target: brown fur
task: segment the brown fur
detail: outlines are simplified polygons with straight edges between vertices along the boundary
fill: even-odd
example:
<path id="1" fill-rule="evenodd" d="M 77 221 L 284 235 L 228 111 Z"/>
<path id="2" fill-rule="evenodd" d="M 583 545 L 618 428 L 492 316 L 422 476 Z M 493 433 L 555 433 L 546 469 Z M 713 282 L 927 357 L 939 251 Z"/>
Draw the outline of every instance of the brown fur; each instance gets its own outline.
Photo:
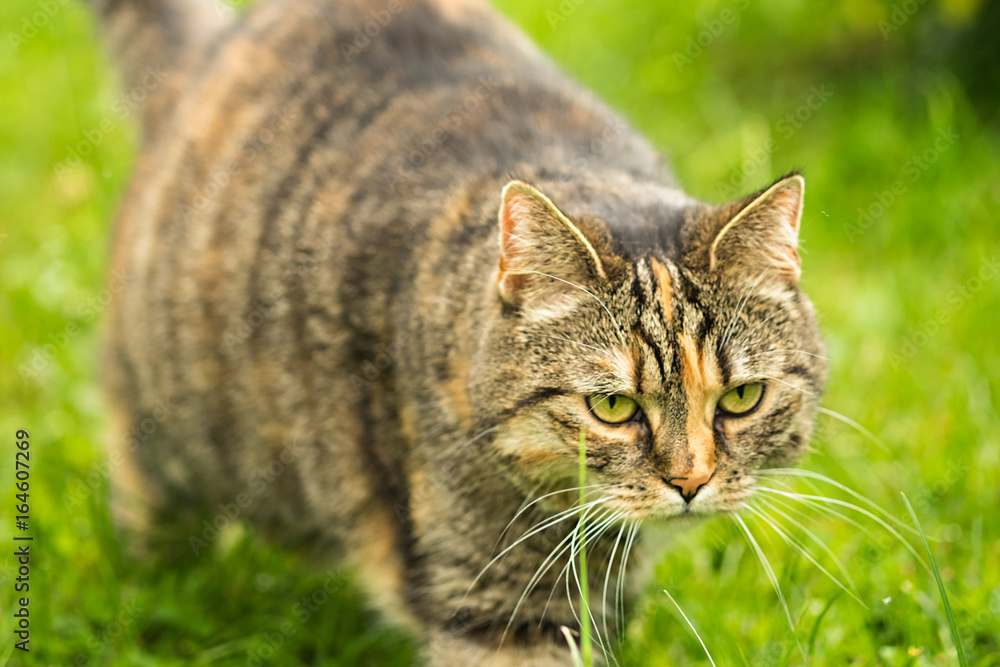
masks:
<path id="1" fill-rule="evenodd" d="M 560 626 L 575 627 L 579 596 L 562 594 L 566 549 L 544 570 L 546 556 L 571 543 L 578 513 L 528 532 L 575 502 L 579 434 L 585 431 L 590 492 L 587 525 L 606 530 L 587 544 L 591 578 L 615 576 L 632 526 L 645 518 L 736 511 L 752 491 L 755 470 L 795 459 L 807 441 L 826 372 L 811 305 L 798 288 L 797 232 L 802 202 L 801 177 L 793 175 L 742 201 L 717 208 L 693 201 L 679 190 L 651 147 L 610 110 L 568 79 L 509 25 L 478 2 L 404 1 L 366 45 L 355 47 L 357 32 L 387 5 L 345 0 L 263 1 L 233 23 L 193 31 L 156 0 L 119 0 L 104 10 L 128 77 L 161 60 L 175 74 L 148 105 L 143 147 L 118 219 L 112 269 L 136 277 L 111 314 L 107 359 L 109 390 L 130 423 L 141 430 L 160 400 L 172 401 L 171 415 L 124 447 L 143 481 L 119 487 L 119 508 L 141 502 L 162 514 L 185 508 L 215 509 L 247 493 L 246 517 L 289 543 L 318 540 L 357 568 L 377 604 L 425 632 L 427 661 L 434 666 L 569 664 Z M 760 408 L 744 418 L 720 415 L 712 406 L 727 389 L 749 381 L 766 384 Z M 637 418 L 617 426 L 599 421 L 588 408 L 587 396 L 628 395 L 641 405 Z M 618 130 L 603 155 L 579 158 L 610 126 Z M 278 461 L 282 472 L 262 486 L 259 471 Z M 596 614 L 617 625 L 616 612 L 593 599 Z M 708 474 L 712 480 L 695 490 L 678 486 Z M 183 538 L 198 545 L 199 528 Z"/>

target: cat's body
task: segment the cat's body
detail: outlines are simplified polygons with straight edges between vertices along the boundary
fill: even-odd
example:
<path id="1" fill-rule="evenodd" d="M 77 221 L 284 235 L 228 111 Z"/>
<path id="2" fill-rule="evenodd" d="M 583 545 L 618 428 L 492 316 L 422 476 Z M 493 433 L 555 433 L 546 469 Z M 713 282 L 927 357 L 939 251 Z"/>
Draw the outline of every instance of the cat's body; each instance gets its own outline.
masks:
<path id="1" fill-rule="evenodd" d="M 532 506 L 503 534 L 519 510 L 544 494 L 575 487 L 578 432 L 586 427 L 588 462 L 600 504 L 588 520 L 609 530 L 587 546 L 592 580 L 615 587 L 625 519 L 737 509 L 752 483 L 748 474 L 768 461 L 793 459 L 807 439 L 824 372 L 810 306 L 798 290 L 794 239 L 801 203 L 801 178 L 787 178 L 762 195 L 720 209 L 698 204 L 678 191 L 653 150 L 618 117 L 585 93 L 484 5 L 444 0 L 363 4 L 341 1 L 262 2 L 236 23 L 184 33 L 189 1 L 166 11 L 151 0 L 122 1 L 109 12 L 111 28 L 132 71 L 178 65 L 146 110 L 147 137 L 117 225 L 112 268 L 128 277 L 128 287 L 114 304 L 108 357 L 111 392 L 132 434 L 116 444 L 133 470 L 119 472 L 121 513 L 195 506 L 219 514 L 228 506 L 286 540 L 316 540 L 357 568 L 383 610 L 424 627 L 432 665 L 555 665 L 569 662 L 560 626 L 574 627 L 579 600 L 563 589 L 565 552 L 523 601 L 499 650 L 497 646 L 531 577 L 577 524 L 565 520 L 528 538 L 480 574 L 500 548 L 577 498 L 578 491 L 550 496 Z M 774 418 L 744 427 L 702 423 L 701 406 L 741 378 L 773 377 L 760 404 Z M 642 406 L 643 423 L 603 424 L 589 416 L 585 395 L 633 395 Z M 157 25 L 169 38 L 128 37 L 137 25 Z M 756 369 L 748 351 L 768 361 Z"/>

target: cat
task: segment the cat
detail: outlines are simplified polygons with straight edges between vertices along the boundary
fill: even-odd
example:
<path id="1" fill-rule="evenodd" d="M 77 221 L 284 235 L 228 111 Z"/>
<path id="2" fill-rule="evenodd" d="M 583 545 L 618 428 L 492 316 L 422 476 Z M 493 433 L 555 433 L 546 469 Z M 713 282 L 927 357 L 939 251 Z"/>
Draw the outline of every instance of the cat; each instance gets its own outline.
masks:
<path id="1" fill-rule="evenodd" d="M 92 0 L 129 86 L 154 71 L 163 78 L 142 107 L 142 147 L 118 214 L 110 269 L 133 277 L 110 311 L 105 363 L 108 390 L 126 438 L 113 441 L 115 515 L 124 526 L 146 531 L 186 510 L 230 508 L 286 544 L 314 544 L 353 567 L 377 607 L 424 637 L 423 660 L 433 666 L 570 665 L 566 628 L 579 631 L 578 529 L 585 530 L 589 580 L 633 599 L 636 585 L 623 572 L 639 523 L 738 511 L 753 493 L 755 471 L 796 461 L 809 439 L 827 373 L 814 309 L 801 290 L 797 246 L 805 181 L 795 172 L 738 201 L 714 206 L 686 196 L 654 149 L 618 115 L 569 78 L 493 10 L 476 0 L 262 0 L 238 16 L 203 0 Z M 616 628 L 623 622 L 617 601 L 591 595 L 592 614 Z M 187 539 L 196 552 L 211 538 L 196 527 Z M 587 469 L 581 504 L 580 449 Z"/>

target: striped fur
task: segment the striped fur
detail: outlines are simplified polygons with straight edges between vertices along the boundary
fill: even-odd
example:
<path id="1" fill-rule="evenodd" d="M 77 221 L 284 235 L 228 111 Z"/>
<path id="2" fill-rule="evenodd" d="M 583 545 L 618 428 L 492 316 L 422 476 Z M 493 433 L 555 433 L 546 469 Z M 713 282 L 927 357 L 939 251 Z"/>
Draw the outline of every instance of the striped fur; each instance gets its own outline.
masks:
<path id="1" fill-rule="evenodd" d="M 536 534 L 480 574 L 498 548 L 572 502 L 575 493 L 552 495 L 511 521 L 532 499 L 575 485 L 578 433 L 586 429 L 589 472 L 607 506 L 631 520 L 737 510 L 751 491 L 752 470 L 795 459 L 807 441 L 826 372 L 812 308 L 799 289 L 795 249 L 802 179 L 792 175 L 770 189 L 720 208 L 697 202 L 681 193 L 652 148 L 615 114 L 567 78 L 508 24 L 476 1 L 431 0 L 366 4 L 357 0 L 263 0 L 242 17 L 191 37 L 185 20 L 148 23 L 150 49 L 115 30 L 138 16 L 157 17 L 157 3 L 120 0 L 106 12 L 131 73 L 163 60 L 184 83 L 164 90 L 146 112 L 146 140 L 118 216 L 112 268 L 133 278 L 113 307 L 107 351 L 108 386 L 131 436 L 114 444 L 131 462 L 118 478 L 117 509 L 153 521 L 182 507 L 213 511 L 246 495 L 243 515 L 285 542 L 318 542 L 356 567 L 379 606 L 426 634 L 428 663 L 436 666 L 569 664 L 559 626 L 575 627 L 576 596 L 554 595 L 565 558 L 543 576 L 503 636 L 522 590 L 553 548 L 575 527 L 569 520 Z M 751 418 L 716 418 L 711 407 L 727 387 L 765 378 L 765 400 Z M 592 417 L 586 395 L 625 393 L 640 401 L 646 420 L 613 427 Z M 604 582 L 618 524 L 588 547 L 592 578 Z M 711 482 L 687 504 L 670 480 L 711 473 Z M 515 179 L 519 200 L 508 209 L 502 192 Z M 600 156 L 588 150 L 615 129 Z"/>

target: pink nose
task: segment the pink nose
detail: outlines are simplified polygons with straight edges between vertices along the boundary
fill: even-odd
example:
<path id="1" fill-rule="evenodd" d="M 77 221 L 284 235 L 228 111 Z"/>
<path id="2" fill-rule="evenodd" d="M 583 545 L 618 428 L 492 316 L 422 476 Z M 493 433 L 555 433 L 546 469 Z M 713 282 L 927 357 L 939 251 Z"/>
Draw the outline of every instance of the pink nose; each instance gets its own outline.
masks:
<path id="1" fill-rule="evenodd" d="M 712 473 L 708 473 L 696 476 L 671 478 L 667 480 L 669 484 L 678 490 L 687 503 L 690 503 L 698 492 L 711 479 Z"/>

